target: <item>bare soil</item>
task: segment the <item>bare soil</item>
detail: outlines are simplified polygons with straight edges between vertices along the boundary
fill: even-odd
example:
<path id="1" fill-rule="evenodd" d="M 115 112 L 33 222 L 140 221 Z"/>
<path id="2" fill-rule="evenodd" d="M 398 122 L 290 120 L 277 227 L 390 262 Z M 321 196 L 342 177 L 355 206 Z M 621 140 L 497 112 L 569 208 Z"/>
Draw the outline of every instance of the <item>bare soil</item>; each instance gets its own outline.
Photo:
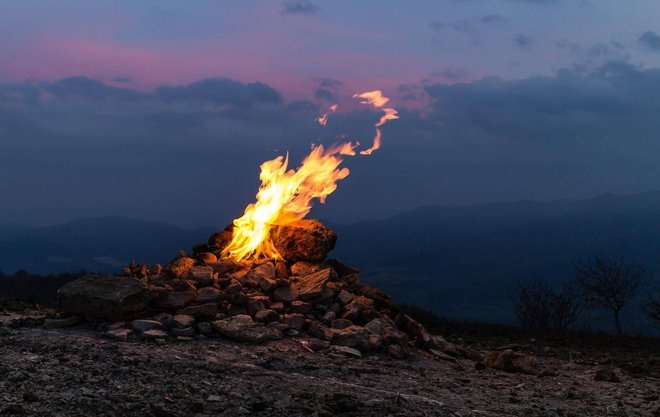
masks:
<path id="1" fill-rule="evenodd" d="M 467 348 L 483 352 L 510 347 L 526 354 L 532 354 L 545 366 L 556 371 L 556 375 L 543 377 L 486 369 L 467 359 L 449 360 L 437 359 L 428 352 L 411 349 L 409 357 L 398 361 L 381 354 L 355 359 L 332 353 L 314 353 L 307 351 L 299 339 L 292 338 L 261 345 L 239 344 L 226 339 L 200 339 L 184 342 L 149 343 L 142 341 L 117 342 L 104 339 L 87 323 L 64 329 L 45 329 L 31 318 L 45 314 L 42 308 L 0 308 L 0 323 L 14 323 L 14 327 L 0 326 L 0 415 L 19 416 L 331 416 L 651 416 L 660 417 L 660 347 L 656 341 L 609 338 L 552 337 L 531 339 L 508 328 L 457 326 L 443 329 L 447 338 Z M 620 382 L 594 381 L 596 373 L 603 369 L 613 371 Z"/>

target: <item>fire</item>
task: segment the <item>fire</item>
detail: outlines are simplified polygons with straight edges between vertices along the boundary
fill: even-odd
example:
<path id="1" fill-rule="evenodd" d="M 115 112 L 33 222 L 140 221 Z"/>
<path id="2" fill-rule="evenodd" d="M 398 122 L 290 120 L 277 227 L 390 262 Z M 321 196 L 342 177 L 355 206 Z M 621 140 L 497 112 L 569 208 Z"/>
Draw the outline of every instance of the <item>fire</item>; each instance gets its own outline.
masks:
<path id="1" fill-rule="evenodd" d="M 261 184 L 255 202 L 247 206 L 242 217 L 233 221 L 234 226 L 232 240 L 222 253 L 238 261 L 248 258 L 268 258 L 277 259 L 281 258 L 270 237 L 273 228 L 290 224 L 305 217 L 311 209 L 313 200 L 318 199 L 321 203 L 325 203 L 326 197 L 337 188 L 337 182 L 347 177 L 351 171 L 339 165 L 343 162 L 342 156 L 354 156 L 359 143 L 348 142 L 327 148 L 321 145 L 314 147 L 297 170 L 288 169 L 289 156 L 279 156 L 262 164 L 260 176 Z M 359 152 L 363 155 L 369 155 L 380 147 L 382 134 L 380 128 L 385 122 L 398 118 L 396 109 L 382 107 L 390 100 L 377 90 L 354 95 L 364 101 L 360 103 L 369 104 L 382 109 L 385 113 L 376 125 L 376 135 L 372 146 L 368 149 Z M 322 125 L 326 125 L 329 113 L 337 110 L 338 106 L 333 104 L 328 111 L 316 120 Z"/>

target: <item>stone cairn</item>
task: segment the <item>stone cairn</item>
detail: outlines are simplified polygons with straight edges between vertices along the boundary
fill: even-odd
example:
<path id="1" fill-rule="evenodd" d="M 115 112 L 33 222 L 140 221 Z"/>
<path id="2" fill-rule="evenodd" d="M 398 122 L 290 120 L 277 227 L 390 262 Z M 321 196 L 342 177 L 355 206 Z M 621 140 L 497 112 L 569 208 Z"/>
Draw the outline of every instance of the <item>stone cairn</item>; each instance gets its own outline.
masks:
<path id="1" fill-rule="evenodd" d="M 335 247 L 336 234 L 316 220 L 306 219 L 277 230 L 272 242 L 284 259 L 237 262 L 220 254 L 232 237 L 231 226 L 211 236 L 206 244 L 194 245 L 192 256 L 184 252 L 163 267 L 133 263 L 123 268 L 124 276 L 89 275 L 67 284 L 58 291 L 60 310 L 68 315 L 85 317 L 94 321 L 105 337 L 124 341 L 134 337 L 146 340 L 165 340 L 172 337 L 178 340 L 223 336 L 237 341 L 257 343 L 289 337 L 296 338 L 310 351 L 332 351 L 347 356 L 359 357 L 367 352 L 386 352 L 393 358 L 404 358 L 410 346 L 426 348 L 436 353 L 438 338 L 431 337 L 423 326 L 406 315 L 396 303 L 380 289 L 360 282 L 358 271 L 335 260 L 325 260 L 327 253 Z"/>

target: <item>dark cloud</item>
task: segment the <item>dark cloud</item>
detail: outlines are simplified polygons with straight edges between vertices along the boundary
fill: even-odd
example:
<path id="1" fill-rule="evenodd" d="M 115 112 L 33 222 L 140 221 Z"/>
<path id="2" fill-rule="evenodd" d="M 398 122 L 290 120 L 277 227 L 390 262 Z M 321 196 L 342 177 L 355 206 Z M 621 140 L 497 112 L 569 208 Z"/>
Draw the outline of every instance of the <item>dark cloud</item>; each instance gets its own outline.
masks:
<path id="1" fill-rule="evenodd" d="M 572 54 L 577 54 L 581 49 L 579 44 L 565 39 L 556 42 L 555 45 L 559 48 L 568 52 Z"/>
<path id="2" fill-rule="evenodd" d="M 157 88 L 157 94 L 161 99 L 169 101 L 194 101 L 207 102 L 219 105 L 225 105 L 248 106 L 258 103 L 267 103 L 280 104 L 283 100 L 279 92 L 267 85 L 259 82 L 245 84 L 234 80 L 223 78 L 215 78 L 213 79 L 207 79 L 183 86 L 177 86 L 173 87 L 165 86 Z"/>
<path id="3" fill-rule="evenodd" d="M 438 73 L 438 74 L 451 81 L 459 81 L 467 79 L 469 75 L 468 71 L 464 69 L 455 67 L 450 67 Z"/>
<path id="4" fill-rule="evenodd" d="M 482 16 L 479 20 L 483 23 L 486 24 L 503 24 L 507 23 L 507 19 L 506 19 L 500 15 L 496 14 L 490 14 Z"/>
<path id="5" fill-rule="evenodd" d="M 638 39 L 638 41 L 646 50 L 654 52 L 660 52 L 660 36 L 653 31 L 650 30 L 643 33 Z"/>
<path id="6" fill-rule="evenodd" d="M 444 22 L 440 21 L 433 21 L 429 23 L 429 27 L 434 30 L 439 30 L 444 28 L 447 26 Z"/>
<path id="7" fill-rule="evenodd" d="M 35 104 L 41 98 L 43 91 L 37 83 L 29 82 L 21 83 L 0 84 L 0 101 L 21 102 L 31 104 Z"/>
<path id="8" fill-rule="evenodd" d="M 613 41 L 608 43 L 601 42 L 594 44 L 587 49 L 587 53 L 590 57 L 601 58 L 611 58 L 616 55 L 620 54 L 621 52 L 625 51 L 625 47 L 622 43 Z"/>
<path id="9" fill-rule="evenodd" d="M 513 41 L 516 46 L 521 49 L 527 51 L 531 51 L 533 42 L 532 38 L 528 36 L 522 34 L 518 34 L 513 37 Z"/>
<path id="10" fill-rule="evenodd" d="M 314 91 L 314 97 L 318 99 L 330 101 L 336 101 L 336 95 L 331 91 L 327 89 L 319 88 Z"/>
<path id="11" fill-rule="evenodd" d="M 44 84 L 44 89 L 57 97 L 64 98 L 103 99 L 130 100 L 137 100 L 145 97 L 145 94 L 129 89 L 120 88 L 109 86 L 100 81 L 83 76 L 75 76 L 66 78 L 50 83 Z"/>
<path id="12" fill-rule="evenodd" d="M 125 76 L 119 76 L 113 78 L 113 81 L 123 83 L 130 83 L 132 82 L 132 78 Z"/>
<path id="13" fill-rule="evenodd" d="M 334 90 L 338 89 L 339 88 L 343 85 L 342 81 L 330 78 L 323 78 L 319 80 L 319 86 L 323 88 Z"/>
<path id="14" fill-rule="evenodd" d="M 320 106 L 309 101 L 282 102 L 279 93 L 267 85 L 259 87 L 265 91 L 275 91 L 277 99 L 264 100 L 245 84 L 235 81 L 209 85 L 213 93 L 199 93 L 204 81 L 196 88 L 163 86 L 154 93 L 129 101 L 114 93 L 84 94 L 85 100 L 72 99 L 70 94 L 49 94 L 50 83 L 37 82 L 0 85 L 0 208 L 4 221 L 49 222 L 89 215 L 114 214 L 163 220 L 185 225 L 225 225 L 255 198 L 260 163 L 290 150 L 292 168 L 297 166 L 312 142 L 331 144 L 345 132 L 348 138 L 368 143 L 380 113 L 367 109 L 338 111 L 325 129 L 315 122 Z M 594 70 L 563 70 L 552 76 L 507 80 L 492 77 L 450 85 L 430 81 L 400 86 L 400 96 L 427 100 L 431 105 L 417 111 L 400 106 L 400 118 L 383 127 L 383 148 L 369 157 L 346 158 L 351 172 L 323 207 L 315 207 L 315 215 L 335 222 L 391 215 L 418 206 L 441 203 L 456 204 L 532 198 L 584 197 L 606 191 L 624 193 L 660 188 L 660 70 L 643 70 L 622 62 L 612 62 Z M 227 93 L 235 88 L 248 98 L 238 99 Z M 170 88 L 177 92 L 171 97 L 160 93 Z"/>
<path id="15" fill-rule="evenodd" d="M 430 28 L 434 30 L 440 30 L 448 28 L 459 34 L 467 37 L 473 42 L 478 42 L 479 36 L 479 32 L 477 28 L 473 22 L 468 20 L 462 19 L 449 22 L 435 21 L 429 23 Z"/>
<path id="16" fill-rule="evenodd" d="M 311 14 L 317 12 L 319 9 L 319 7 L 307 0 L 293 0 L 289 1 L 282 2 L 282 14 Z"/>

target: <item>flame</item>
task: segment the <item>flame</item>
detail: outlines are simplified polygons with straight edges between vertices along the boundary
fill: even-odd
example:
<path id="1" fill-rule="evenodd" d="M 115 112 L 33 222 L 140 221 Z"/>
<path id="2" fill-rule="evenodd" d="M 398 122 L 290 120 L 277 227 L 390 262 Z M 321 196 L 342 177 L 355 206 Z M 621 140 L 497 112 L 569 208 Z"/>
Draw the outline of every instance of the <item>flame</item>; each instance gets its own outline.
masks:
<path id="1" fill-rule="evenodd" d="M 223 256 L 228 256 L 238 261 L 248 258 L 281 258 L 270 237 L 273 228 L 290 224 L 305 217 L 311 209 L 313 200 L 318 199 L 321 203 L 325 203 L 326 197 L 337 189 L 337 182 L 347 177 L 350 172 L 346 167 L 339 167 L 343 160 L 342 156 L 354 156 L 359 143 L 350 141 L 327 148 L 321 145 L 314 147 L 297 170 L 289 169 L 289 156 L 279 156 L 262 164 L 260 176 L 261 184 L 254 203 L 248 205 L 241 217 L 235 220 L 232 240 L 223 251 Z M 376 125 L 376 136 L 371 148 L 359 152 L 363 155 L 368 155 L 380 147 L 382 134 L 379 127 L 389 120 L 398 118 L 396 110 L 392 108 L 383 108 L 385 113 Z M 377 90 L 353 96 L 365 99 L 362 103 L 381 108 L 390 100 Z M 316 120 L 325 127 L 328 114 L 337 110 L 338 106 L 333 104 L 328 111 Z"/>
<path id="2" fill-rule="evenodd" d="M 354 98 L 362 98 L 361 104 L 370 104 L 377 108 L 382 108 L 384 115 L 380 118 L 379 122 L 374 125 L 376 128 L 376 133 L 371 147 L 360 152 L 361 155 L 369 155 L 374 151 L 380 148 L 381 144 L 382 133 L 380 127 L 390 120 L 399 119 L 397 110 L 393 108 L 384 108 L 383 106 L 389 102 L 389 98 L 383 96 L 381 90 L 376 90 L 353 95 Z"/>
<path id="3" fill-rule="evenodd" d="M 338 104 L 334 104 L 329 107 L 328 111 L 321 115 L 317 118 L 317 122 L 323 126 L 326 126 L 328 118 L 328 116 L 331 112 L 335 112 L 338 108 Z"/>

